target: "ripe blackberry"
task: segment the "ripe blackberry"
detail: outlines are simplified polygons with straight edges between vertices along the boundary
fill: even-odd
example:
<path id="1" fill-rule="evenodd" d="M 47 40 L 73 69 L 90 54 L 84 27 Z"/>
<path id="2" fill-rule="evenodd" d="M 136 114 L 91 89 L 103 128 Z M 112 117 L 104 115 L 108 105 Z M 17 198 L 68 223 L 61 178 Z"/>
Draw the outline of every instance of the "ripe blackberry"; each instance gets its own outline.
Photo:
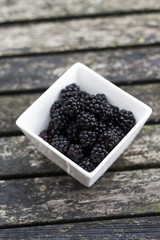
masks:
<path id="1" fill-rule="evenodd" d="M 104 105 L 104 103 L 108 103 L 107 99 L 105 95 L 106 94 L 96 94 L 96 99 L 100 100 L 102 104 L 103 103 Z"/>
<path id="2" fill-rule="evenodd" d="M 78 114 L 80 113 L 80 112 L 83 108 L 83 99 L 81 98 L 76 97 L 78 96 L 73 96 L 75 97 L 71 97 L 65 101 L 63 107 L 64 105 L 64 108 L 65 114 L 71 117 L 73 117 Z"/>
<path id="3" fill-rule="evenodd" d="M 105 122 L 99 121 L 97 125 L 94 129 L 94 130 L 96 133 L 97 137 L 100 137 L 103 133 L 104 132 L 107 130 L 107 126 Z"/>
<path id="4" fill-rule="evenodd" d="M 122 129 L 121 129 L 117 126 L 114 127 L 113 125 L 113 127 L 104 132 L 101 141 L 102 139 L 104 143 L 108 150 L 110 151 L 122 140 L 125 135 Z"/>
<path id="5" fill-rule="evenodd" d="M 111 117 L 112 119 L 114 114 L 113 111 L 113 106 L 111 104 L 107 103 L 103 104 L 103 107 L 101 115 L 101 120 L 104 121 L 110 121 Z"/>
<path id="6" fill-rule="evenodd" d="M 103 107 L 101 106 L 103 105 L 100 99 L 94 95 L 88 95 L 85 99 L 85 110 L 88 112 L 92 113 L 96 115 L 100 115 L 102 111 Z"/>
<path id="7" fill-rule="evenodd" d="M 91 153 L 91 159 L 93 163 L 97 166 L 108 154 L 109 153 L 106 148 L 106 146 L 102 143 L 98 143 L 92 148 Z"/>
<path id="8" fill-rule="evenodd" d="M 41 131 L 39 135 L 42 139 L 49 143 L 51 143 L 52 138 L 52 134 L 50 132 L 50 130 L 49 132 L 46 128 L 45 130 Z"/>
<path id="9" fill-rule="evenodd" d="M 57 149 L 59 151 L 64 154 L 66 154 L 69 148 L 70 144 L 69 140 L 65 137 L 62 135 L 59 136 L 57 135 L 53 137 L 51 143 L 51 145 Z"/>
<path id="10" fill-rule="evenodd" d="M 81 145 L 77 144 L 71 144 L 67 153 L 67 156 L 76 163 L 80 163 L 78 162 L 83 159 L 85 155 L 84 151 Z"/>
<path id="11" fill-rule="evenodd" d="M 84 91 L 79 91 L 78 97 L 79 95 L 79 97 L 84 99 L 84 100 L 88 98 L 89 95 L 90 97 L 90 94 Z"/>
<path id="12" fill-rule="evenodd" d="M 56 109 L 58 109 L 62 106 L 61 105 L 60 101 L 55 101 L 52 105 L 50 111 L 50 115 L 52 119 L 52 116 Z"/>
<path id="13" fill-rule="evenodd" d="M 68 125 L 68 126 L 66 130 L 67 137 L 74 142 L 77 142 L 79 138 L 79 135 L 80 131 L 76 123 L 74 121 L 72 122 Z"/>
<path id="14" fill-rule="evenodd" d="M 97 119 L 96 121 L 95 115 L 92 114 L 87 112 L 81 111 L 83 112 L 80 112 L 77 116 L 77 118 L 76 122 L 79 127 L 85 130 L 89 130 L 94 128 L 97 124 Z"/>
<path id="15" fill-rule="evenodd" d="M 95 144 L 96 140 L 96 134 L 95 132 L 90 130 L 91 131 L 87 131 L 85 130 L 81 132 L 79 136 L 79 140 L 81 144 L 84 148 L 89 148 L 93 146 Z"/>
<path id="16" fill-rule="evenodd" d="M 119 118 L 119 108 L 116 106 L 114 106 L 112 105 L 113 116 L 112 117 L 113 121 Z"/>
<path id="17" fill-rule="evenodd" d="M 60 100 L 61 102 L 65 102 L 68 98 L 72 97 L 77 96 L 80 90 L 79 86 L 78 86 L 74 83 L 71 84 L 67 86 L 65 87 L 67 88 L 62 89 L 60 95 Z"/>
<path id="18" fill-rule="evenodd" d="M 84 160 L 80 161 L 79 166 L 83 168 L 85 170 L 89 172 L 92 172 L 96 167 L 92 161 L 91 158 L 87 157 L 86 157 Z"/>
<path id="19" fill-rule="evenodd" d="M 68 121 L 69 121 L 67 116 L 64 112 L 64 111 L 63 107 L 56 109 L 52 114 L 52 120 L 54 129 L 59 130 L 63 129 L 63 128 L 67 127 L 68 123 Z"/>
<path id="20" fill-rule="evenodd" d="M 51 133 L 53 137 L 56 135 L 60 135 L 62 131 L 63 130 L 59 130 L 54 128 L 54 124 L 52 120 L 49 122 L 49 124 L 47 130 Z"/>
<path id="21" fill-rule="evenodd" d="M 130 111 L 128 111 L 124 109 L 123 108 L 120 112 L 118 120 L 118 122 L 126 134 L 131 130 L 134 125 L 135 125 L 136 121 L 134 117 L 132 112 Z"/>

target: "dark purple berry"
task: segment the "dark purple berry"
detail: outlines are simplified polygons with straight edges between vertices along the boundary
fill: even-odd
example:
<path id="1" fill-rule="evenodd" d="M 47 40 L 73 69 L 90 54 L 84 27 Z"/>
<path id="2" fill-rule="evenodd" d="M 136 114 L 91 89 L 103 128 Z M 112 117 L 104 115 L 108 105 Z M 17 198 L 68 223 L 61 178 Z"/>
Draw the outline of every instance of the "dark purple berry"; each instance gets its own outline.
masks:
<path id="1" fill-rule="evenodd" d="M 95 132 L 90 130 L 88 131 L 85 130 L 81 132 L 79 136 L 79 140 L 81 144 L 84 148 L 89 148 L 93 146 L 95 144 L 96 140 L 96 134 Z"/>
<path id="2" fill-rule="evenodd" d="M 67 153 L 67 156 L 76 163 L 80 163 L 78 162 L 83 159 L 85 155 L 84 151 L 81 145 L 77 144 L 71 144 L 69 149 Z"/>
<path id="3" fill-rule="evenodd" d="M 53 139 L 52 137 L 51 145 L 57 149 L 59 151 L 64 154 L 66 154 L 69 148 L 70 144 L 69 140 L 65 137 L 62 135 L 58 136 L 57 134 Z"/>
<path id="4" fill-rule="evenodd" d="M 97 166 L 108 154 L 109 153 L 106 148 L 106 147 L 103 143 L 99 143 L 97 144 L 92 148 L 91 153 L 91 159 L 93 163 Z"/>
<path id="5" fill-rule="evenodd" d="M 80 160 L 79 166 L 83 168 L 85 170 L 89 172 L 92 172 L 96 167 L 96 165 L 92 162 L 91 158 L 87 157 L 83 160 L 81 162 Z"/>
<path id="6" fill-rule="evenodd" d="M 42 139 L 49 143 L 51 143 L 52 138 L 52 134 L 46 129 L 42 131 L 41 131 L 39 135 Z"/>

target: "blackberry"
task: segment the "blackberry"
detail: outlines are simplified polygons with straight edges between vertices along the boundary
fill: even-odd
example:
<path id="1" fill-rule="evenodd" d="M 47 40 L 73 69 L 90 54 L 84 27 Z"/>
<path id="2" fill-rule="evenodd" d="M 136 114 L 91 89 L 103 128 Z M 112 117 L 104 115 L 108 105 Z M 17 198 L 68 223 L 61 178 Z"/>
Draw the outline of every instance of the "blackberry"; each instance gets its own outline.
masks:
<path id="1" fill-rule="evenodd" d="M 46 128 L 45 130 L 41 131 L 39 135 L 42 139 L 49 143 L 51 143 L 52 138 L 52 134 L 50 132 L 50 130 L 49 132 Z"/>
<path id="2" fill-rule="evenodd" d="M 79 91 L 78 97 L 79 95 L 79 97 L 84 99 L 84 100 L 88 98 L 88 97 L 91 95 L 84 91 Z"/>
<path id="3" fill-rule="evenodd" d="M 106 150 L 106 146 L 102 143 L 98 143 L 92 148 L 91 153 L 91 159 L 93 163 L 97 166 L 108 154 L 109 153 L 107 149 Z"/>
<path id="4" fill-rule="evenodd" d="M 56 135 L 60 135 L 62 131 L 63 130 L 58 130 L 54 128 L 54 124 L 52 120 L 49 122 L 49 124 L 47 130 L 51 133 L 53 137 Z"/>
<path id="5" fill-rule="evenodd" d="M 80 160 L 79 166 L 83 168 L 85 170 L 89 172 L 92 172 L 96 167 L 96 165 L 92 162 L 91 158 L 87 157 L 83 160 L 81 162 Z"/>
<path id="6" fill-rule="evenodd" d="M 100 140 L 103 140 L 105 145 L 110 152 L 121 140 L 122 140 L 125 135 L 122 129 L 121 129 L 117 126 L 113 127 L 115 126 L 112 127 L 103 133 L 102 139 Z"/>
<path id="7" fill-rule="evenodd" d="M 57 149 L 59 151 L 64 154 L 66 154 L 69 148 L 70 144 L 69 140 L 65 137 L 62 135 L 59 136 L 57 135 L 53 137 L 51 143 L 51 145 Z"/>
<path id="8" fill-rule="evenodd" d="M 97 119 L 96 121 L 95 115 L 92 114 L 87 112 L 82 111 L 82 112 L 77 115 L 77 119 L 76 122 L 79 127 L 85 130 L 89 130 L 94 128 L 97 124 Z"/>
<path id="9" fill-rule="evenodd" d="M 124 131 L 126 135 L 130 130 L 131 130 L 134 125 L 135 125 L 136 121 L 134 117 L 132 112 L 130 111 L 128 111 L 124 109 L 123 108 L 120 112 L 118 120 L 118 122 Z"/>
<path id="10" fill-rule="evenodd" d="M 60 108 L 55 110 L 52 114 L 52 116 L 53 128 L 57 130 L 60 130 L 66 127 L 67 127 L 69 119 L 68 118 L 65 114 L 64 111 L 63 107 Z"/>
<path id="11" fill-rule="evenodd" d="M 96 99 L 100 100 L 102 104 L 107 103 L 108 103 L 107 99 L 105 95 L 106 94 L 96 94 Z"/>
<path id="12" fill-rule="evenodd" d="M 113 121 L 119 118 L 119 108 L 117 106 L 113 106 L 112 104 L 112 108 L 113 114 L 112 112 L 113 116 L 112 117 Z"/>
<path id="13" fill-rule="evenodd" d="M 51 107 L 50 111 L 50 115 L 52 119 L 52 116 L 56 109 L 60 108 L 61 107 L 61 103 L 59 101 L 55 101 Z"/>
<path id="14" fill-rule="evenodd" d="M 64 108 L 65 114 L 71 117 L 73 117 L 78 114 L 79 114 L 83 107 L 83 99 L 81 98 L 79 98 L 76 96 L 72 97 L 71 97 L 65 101 L 63 107 L 64 105 Z"/>
<path id="15" fill-rule="evenodd" d="M 93 146 L 95 144 L 96 140 L 96 134 L 95 132 L 90 130 L 91 131 L 87 131 L 85 130 L 81 132 L 79 136 L 79 140 L 81 144 L 84 148 L 89 148 Z"/>
<path id="16" fill-rule="evenodd" d="M 83 159 L 85 155 L 84 152 L 84 151 L 81 145 L 77 144 L 71 144 L 67 153 L 67 156 L 76 163 L 80 163 L 78 162 Z"/>
<path id="17" fill-rule="evenodd" d="M 80 90 L 79 86 L 78 86 L 74 83 L 71 84 L 67 86 L 65 87 L 67 88 L 62 89 L 60 95 L 60 100 L 61 102 L 65 102 L 68 98 L 72 97 L 77 96 Z"/>
<path id="18" fill-rule="evenodd" d="M 94 130 L 96 133 L 97 137 L 100 137 L 103 133 L 104 132 L 107 130 L 107 126 L 106 123 L 105 123 L 101 121 L 99 121 L 97 125 L 94 129 Z"/>
<path id="19" fill-rule="evenodd" d="M 110 121 L 111 119 L 111 117 L 112 119 L 114 115 L 113 106 L 111 104 L 107 103 L 103 104 L 103 107 L 101 115 L 101 120 L 104 121 Z"/>
<path id="20" fill-rule="evenodd" d="M 102 111 L 103 107 L 102 106 L 101 100 L 97 97 L 94 95 L 88 95 L 85 99 L 85 110 L 88 112 L 92 113 L 96 115 L 100 115 Z"/>
<path id="21" fill-rule="evenodd" d="M 66 133 L 69 139 L 70 139 L 74 142 L 77 142 L 79 138 L 79 135 L 80 131 L 76 123 L 74 121 L 72 122 L 71 122 L 68 126 L 66 130 Z"/>

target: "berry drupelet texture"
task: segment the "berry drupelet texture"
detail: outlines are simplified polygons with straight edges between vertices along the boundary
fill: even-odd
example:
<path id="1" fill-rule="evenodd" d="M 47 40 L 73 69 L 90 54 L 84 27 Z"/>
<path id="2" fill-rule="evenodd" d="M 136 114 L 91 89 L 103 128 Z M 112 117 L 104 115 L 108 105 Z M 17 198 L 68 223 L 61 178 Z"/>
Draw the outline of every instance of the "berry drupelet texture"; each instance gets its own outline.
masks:
<path id="1" fill-rule="evenodd" d="M 80 130 L 77 125 L 75 121 L 72 121 L 68 126 L 66 130 L 66 134 L 69 139 L 73 142 L 78 142 L 80 131 Z"/>
<path id="2" fill-rule="evenodd" d="M 61 90 L 59 98 L 52 105 L 50 109 L 50 120 L 47 128 L 40 132 L 39 136 L 58 150 L 85 170 L 89 172 L 93 171 L 115 146 L 120 142 L 136 123 L 133 113 L 124 109 L 120 110 L 118 107 L 111 104 L 103 93 L 99 93 L 95 95 L 80 90 L 80 87 L 74 83 L 72 83 Z"/>
<path id="3" fill-rule="evenodd" d="M 124 109 L 122 109 L 119 114 L 119 116 L 118 121 L 120 125 L 124 131 L 126 133 L 127 133 L 132 129 L 136 122 L 132 112 L 130 111 L 128 111 Z"/>
<path id="4" fill-rule="evenodd" d="M 65 129 L 63 128 L 67 127 L 69 120 L 67 115 L 66 115 L 63 107 L 56 109 L 52 114 L 52 120 L 54 128 L 54 129 L 58 130 Z"/>
<path id="5" fill-rule="evenodd" d="M 79 86 L 78 86 L 74 83 L 71 84 L 67 86 L 65 87 L 67 88 L 62 89 L 60 95 L 60 101 L 63 102 L 64 102 L 71 97 L 77 96 L 78 95 L 80 90 Z"/>
<path id="6" fill-rule="evenodd" d="M 82 131 L 79 135 L 79 140 L 81 144 L 84 148 L 91 148 L 96 142 L 96 134 L 95 132 L 90 130 L 91 131 L 87 131 L 86 130 Z"/>
<path id="7" fill-rule="evenodd" d="M 98 123 L 96 118 L 95 115 L 84 111 L 82 111 L 82 112 L 78 114 L 76 120 L 77 118 L 76 122 L 80 129 L 81 128 L 85 130 L 89 130 L 94 128 L 97 124 Z"/>
<path id="8" fill-rule="evenodd" d="M 57 149 L 59 151 L 64 154 L 66 154 L 69 148 L 70 144 L 69 140 L 65 137 L 62 135 L 58 136 L 57 134 L 56 137 L 55 135 L 53 139 L 52 137 L 51 144 L 51 145 Z"/>
<path id="9" fill-rule="evenodd" d="M 83 159 L 85 160 L 80 161 L 79 166 L 83 168 L 85 170 L 89 172 L 92 172 L 96 167 L 96 166 L 93 162 L 90 157 L 86 157 L 86 158 Z"/>
<path id="10" fill-rule="evenodd" d="M 65 114 L 70 117 L 73 117 L 77 115 L 82 111 L 83 107 L 83 99 L 78 97 L 79 96 L 73 96 L 75 97 L 71 97 L 67 99 L 64 103 L 64 108 L 63 106 Z"/>
<path id="11" fill-rule="evenodd" d="M 91 159 L 93 163 L 97 166 L 108 154 L 109 153 L 106 148 L 106 147 L 103 143 L 99 143 L 97 144 L 92 148 L 91 153 Z"/>
<path id="12" fill-rule="evenodd" d="M 114 127 L 116 128 L 111 128 L 104 132 L 102 136 L 100 137 L 102 138 L 101 141 L 103 140 L 104 143 L 107 149 L 110 151 L 122 140 L 125 135 L 123 131 L 123 130 L 118 127 Z"/>
<path id="13" fill-rule="evenodd" d="M 84 149 L 83 149 L 81 145 L 77 144 L 71 144 L 67 153 L 67 156 L 71 159 L 76 163 L 80 163 L 78 162 L 83 159 L 85 155 Z"/>
<path id="14" fill-rule="evenodd" d="M 51 143 L 52 137 L 52 136 L 51 132 L 46 129 L 42 131 L 41 131 L 39 135 L 42 139 L 49 143 Z"/>

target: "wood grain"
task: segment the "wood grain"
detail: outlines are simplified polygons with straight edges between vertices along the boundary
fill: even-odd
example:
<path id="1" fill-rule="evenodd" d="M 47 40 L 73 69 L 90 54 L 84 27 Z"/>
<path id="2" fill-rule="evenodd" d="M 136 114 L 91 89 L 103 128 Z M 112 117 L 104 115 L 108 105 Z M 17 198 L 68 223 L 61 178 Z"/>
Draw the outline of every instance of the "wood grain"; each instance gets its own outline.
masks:
<path id="1" fill-rule="evenodd" d="M 0 178 L 2 179 L 18 177 L 25 176 L 29 177 L 39 175 L 43 176 L 46 175 L 61 175 L 66 173 L 41 154 L 37 150 L 29 140 L 24 136 L 18 136 L 16 137 L 6 137 L 0 139 Z M 160 157 L 159 153 L 160 149 L 160 125 L 146 125 L 138 135 L 135 140 L 128 148 L 119 158 L 112 166 L 108 171 L 113 171 L 137 169 L 160 167 Z"/>
<path id="2" fill-rule="evenodd" d="M 45 240 L 58 239 L 63 239 L 68 240 L 72 239 L 81 240 L 99 240 L 99 239 L 103 240 L 118 239 L 122 240 L 127 239 L 156 240 L 160 237 L 160 227 L 159 229 L 160 222 L 160 216 L 155 217 L 137 218 L 120 219 L 112 220 L 93 221 L 78 223 L 71 223 L 65 224 L 51 225 L 31 227 L 26 227 L 10 229 L 1 229 L 0 234 L 0 239 L 14 240 L 12 239 L 21 240 L 23 239 L 28 240 L 34 240 L 41 239 Z"/>
<path id="3" fill-rule="evenodd" d="M 108 1 L 102 0 L 97 1 L 87 0 L 88 1 L 80 0 L 73 0 L 75 1 L 66 0 L 62 2 L 57 0 L 51 1 L 53 0 L 34 0 L 36 1 L 29 0 L 25 1 L 17 0 L 10 0 L 9 2 L 6 0 L 1 0 L 0 3 L 1 6 L 0 11 L 0 23 L 7 22 L 17 21 L 34 20 L 42 19 L 70 17 L 87 16 L 99 14 L 106 14 L 117 13 L 121 12 L 122 13 L 136 11 L 141 12 L 139 11 L 154 10 L 160 10 L 160 4 L 158 0 L 152 0 L 148 1 L 140 0 L 128 0 L 127 2 L 124 0 L 112 0 Z"/>
<path id="4" fill-rule="evenodd" d="M 17 55 L 36 53 L 62 52 L 67 51 L 90 49 L 95 49 L 122 46 L 132 46 L 159 43 L 160 37 L 160 14 L 156 13 L 157 14 L 149 14 L 115 17 L 105 18 L 105 17 L 90 19 L 84 19 L 65 21 L 50 22 L 35 24 L 26 24 L 10 26 L 1 26 L 0 29 L 1 34 L 0 37 L 0 56 Z"/>
<path id="5" fill-rule="evenodd" d="M 33 89 L 35 90 L 45 88 L 47 88 L 67 70 L 70 66 L 76 62 L 81 62 L 85 64 L 101 75 L 115 83 L 121 84 L 120 83 L 145 82 L 153 80 L 159 82 L 160 78 L 160 47 L 150 47 L 146 48 L 138 48 L 118 50 L 114 50 L 90 52 L 72 53 L 58 54 L 50 56 L 21 57 L 0 59 L 0 86 L 1 84 L 0 92 L 8 91 Z"/>
<path id="6" fill-rule="evenodd" d="M 1 135 L 3 135 L 7 132 L 18 130 L 18 129 L 15 124 L 16 119 L 20 116 L 20 114 L 30 106 L 41 94 L 28 94 L 8 95 L 0 96 L 0 101 L 4 104 L 0 104 L 0 131 Z M 152 107 L 153 111 L 153 112 L 150 118 L 150 121 L 159 122 L 160 120 L 160 89 L 159 84 L 149 84 L 145 85 L 125 86 L 121 88 L 130 93 L 147 104 Z"/>
<path id="7" fill-rule="evenodd" d="M 0 203 L 1 207 L 0 212 L 0 226 L 5 226 L 21 224 L 31 224 L 48 223 L 67 220 L 86 219 L 90 218 L 124 216 L 140 214 L 160 214 L 160 208 L 159 200 L 160 196 L 160 173 L 159 169 L 152 169 L 148 170 L 129 171 L 121 172 L 108 172 L 90 188 L 85 187 L 69 176 L 61 176 L 42 178 L 35 178 L 0 181 L 0 193 L 1 191 Z"/>

